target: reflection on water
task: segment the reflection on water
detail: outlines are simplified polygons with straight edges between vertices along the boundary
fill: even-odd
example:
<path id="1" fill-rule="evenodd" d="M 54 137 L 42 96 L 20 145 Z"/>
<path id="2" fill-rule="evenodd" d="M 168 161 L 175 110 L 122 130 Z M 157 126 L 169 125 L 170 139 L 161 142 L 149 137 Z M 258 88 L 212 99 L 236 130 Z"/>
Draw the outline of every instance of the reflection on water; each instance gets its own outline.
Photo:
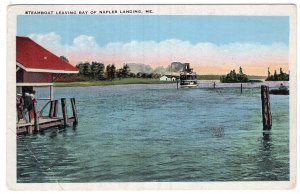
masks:
<path id="1" fill-rule="evenodd" d="M 79 122 L 77 126 L 70 126 L 65 129 L 50 129 L 41 133 L 32 135 L 22 135 L 17 137 L 17 182 L 65 182 L 156 181 L 254 181 L 289 180 L 289 112 L 288 108 L 289 104 L 288 96 L 270 96 L 273 123 L 271 133 L 262 135 L 260 90 L 256 88 L 243 88 L 243 95 L 239 93 L 239 88 L 223 88 L 213 89 L 209 88 L 176 90 L 176 85 L 139 85 L 75 88 L 55 88 L 56 98 L 67 97 L 76 97 Z M 38 95 L 42 95 L 45 91 L 39 88 Z"/>
<path id="2" fill-rule="evenodd" d="M 270 134 L 264 134 L 264 135 L 261 142 L 258 154 L 259 157 L 256 166 L 257 164 L 258 173 L 260 173 L 260 176 L 263 176 L 265 180 L 278 180 L 275 174 L 275 177 L 273 173 L 273 171 L 276 159 L 274 156 L 273 151 L 274 153 L 273 146 L 274 148 L 273 144 L 272 139 Z"/>
<path id="3" fill-rule="evenodd" d="M 265 132 L 261 133 L 263 134 L 263 140 L 266 141 L 270 141 L 270 132 Z"/>

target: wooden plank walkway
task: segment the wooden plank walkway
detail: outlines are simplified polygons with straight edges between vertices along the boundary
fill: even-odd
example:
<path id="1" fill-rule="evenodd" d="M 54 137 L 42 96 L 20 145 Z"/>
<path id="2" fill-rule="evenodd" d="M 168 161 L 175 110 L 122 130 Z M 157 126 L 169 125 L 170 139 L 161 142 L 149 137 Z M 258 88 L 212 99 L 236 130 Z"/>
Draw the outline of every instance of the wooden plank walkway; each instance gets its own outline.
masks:
<path id="1" fill-rule="evenodd" d="M 39 118 L 39 129 L 40 131 L 43 130 L 50 128 L 57 127 L 63 127 L 64 125 L 64 119 L 62 118 L 56 118 L 43 117 Z M 17 124 L 17 131 L 16 129 L 17 134 L 32 133 L 33 133 L 35 127 L 34 123 L 34 119 L 31 119 L 33 120 L 29 123 L 25 123 L 25 121 L 21 121 L 18 123 Z M 73 123 L 75 120 L 74 116 L 67 119 L 69 123 Z"/>

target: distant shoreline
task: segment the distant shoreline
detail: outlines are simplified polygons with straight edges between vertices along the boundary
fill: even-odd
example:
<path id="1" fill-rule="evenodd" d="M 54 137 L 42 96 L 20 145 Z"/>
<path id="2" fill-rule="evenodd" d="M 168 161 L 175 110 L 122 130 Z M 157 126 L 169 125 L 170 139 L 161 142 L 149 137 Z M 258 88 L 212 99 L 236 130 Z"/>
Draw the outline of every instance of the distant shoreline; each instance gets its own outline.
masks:
<path id="1" fill-rule="evenodd" d="M 109 80 L 91 80 L 87 81 L 67 82 L 55 82 L 54 85 L 56 87 L 79 87 L 100 86 L 105 86 L 118 85 L 139 84 L 176 84 L 176 81 L 162 81 L 158 79 L 148 78 L 125 78 L 121 79 L 116 79 L 111 81 Z M 222 86 L 229 85 L 227 86 L 234 84 L 232 85 L 242 84 L 240 83 L 221 83 L 220 84 L 219 79 L 212 79 L 216 76 L 209 76 L 206 75 L 202 76 L 202 79 L 198 77 L 199 82 L 200 81 L 199 85 L 205 84 L 205 86 L 209 82 L 213 83 L 214 81 L 219 85 L 224 85 Z M 256 80 L 260 80 L 263 82 L 251 82 L 241 83 L 246 86 L 246 85 L 255 83 L 257 84 L 261 84 L 265 81 L 260 77 L 262 76 L 251 76 L 250 79 L 252 80 L 256 78 Z M 203 79 L 204 77 L 209 78 L 213 78 L 211 79 Z M 201 81 L 205 81 L 202 84 Z M 279 80 L 278 83 L 282 83 Z"/>

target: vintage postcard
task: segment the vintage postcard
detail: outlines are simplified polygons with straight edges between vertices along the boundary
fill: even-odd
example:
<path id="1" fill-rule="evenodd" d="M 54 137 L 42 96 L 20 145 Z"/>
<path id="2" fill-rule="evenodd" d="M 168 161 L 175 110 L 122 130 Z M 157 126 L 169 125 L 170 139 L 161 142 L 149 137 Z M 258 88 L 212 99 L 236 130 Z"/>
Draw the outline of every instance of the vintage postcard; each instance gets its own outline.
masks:
<path id="1" fill-rule="evenodd" d="M 7 125 L 7 185 L 12 190 L 52 189 L 60 190 L 77 189 L 243 189 L 279 189 L 294 188 L 296 180 L 296 5 L 13 5 L 8 8 L 8 49 L 7 76 L 8 80 Z"/>

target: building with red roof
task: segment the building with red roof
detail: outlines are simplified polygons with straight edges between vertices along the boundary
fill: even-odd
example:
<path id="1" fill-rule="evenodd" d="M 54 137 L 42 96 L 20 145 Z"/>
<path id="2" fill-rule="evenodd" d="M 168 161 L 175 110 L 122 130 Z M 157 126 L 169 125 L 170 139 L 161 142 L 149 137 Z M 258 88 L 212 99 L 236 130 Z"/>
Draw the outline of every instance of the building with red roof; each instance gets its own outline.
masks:
<path id="1" fill-rule="evenodd" d="M 16 69 L 17 75 L 17 85 L 27 85 L 29 84 L 37 86 L 38 85 L 44 85 L 47 83 L 53 83 L 55 78 L 60 74 L 68 73 L 66 74 L 74 73 L 78 73 L 78 69 L 68 62 L 62 59 L 27 37 L 23 37 L 17 36 L 16 39 L 16 61 L 17 71 Z"/>

